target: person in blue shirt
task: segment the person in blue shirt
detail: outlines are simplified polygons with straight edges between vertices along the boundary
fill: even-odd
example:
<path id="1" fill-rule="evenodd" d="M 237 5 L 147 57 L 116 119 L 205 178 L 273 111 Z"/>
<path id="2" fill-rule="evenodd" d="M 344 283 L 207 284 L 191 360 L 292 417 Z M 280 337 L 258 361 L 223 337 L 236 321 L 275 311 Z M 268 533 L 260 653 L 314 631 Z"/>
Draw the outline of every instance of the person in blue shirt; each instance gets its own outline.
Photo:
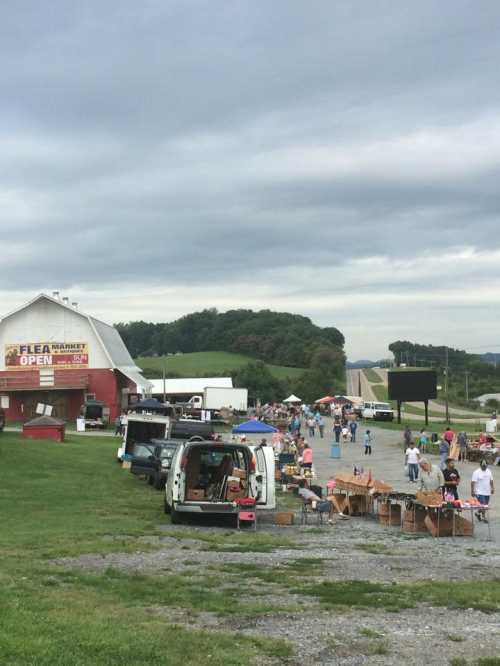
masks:
<path id="1" fill-rule="evenodd" d="M 351 438 L 351 442 L 356 442 L 356 435 L 357 427 L 357 423 L 355 420 L 351 420 L 353 421 L 350 421 L 350 426 Z"/>
<path id="2" fill-rule="evenodd" d="M 324 437 L 324 422 L 323 418 L 319 412 L 315 414 L 315 420 L 316 424 L 318 427 L 320 435 L 320 439 Z"/>

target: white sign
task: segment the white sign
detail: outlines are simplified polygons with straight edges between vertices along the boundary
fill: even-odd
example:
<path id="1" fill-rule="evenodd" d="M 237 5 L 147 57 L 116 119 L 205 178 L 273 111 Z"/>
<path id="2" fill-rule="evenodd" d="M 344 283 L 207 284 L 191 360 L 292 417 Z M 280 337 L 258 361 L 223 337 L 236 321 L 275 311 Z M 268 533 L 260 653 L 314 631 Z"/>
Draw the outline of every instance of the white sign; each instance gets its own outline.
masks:
<path id="1" fill-rule="evenodd" d="M 52 415 L 53 407 L 52 405 L 45 404 L 41 403 L 37 403 L 36 411 L 35 409 L 36 414 L 50 416 Z"/>
<path id="2" fill-rule="evenodd" d="M 1 397 L 0 395 L 0 408 L 5 409 L 9 409 L 9 396 L 2 395 Z"/>

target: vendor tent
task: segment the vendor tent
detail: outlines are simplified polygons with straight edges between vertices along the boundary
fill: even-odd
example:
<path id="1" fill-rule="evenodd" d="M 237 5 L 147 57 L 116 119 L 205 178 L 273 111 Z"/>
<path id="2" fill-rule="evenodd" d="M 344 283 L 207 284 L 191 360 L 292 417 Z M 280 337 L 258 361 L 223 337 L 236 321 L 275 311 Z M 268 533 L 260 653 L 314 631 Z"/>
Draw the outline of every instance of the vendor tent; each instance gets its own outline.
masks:
<path id="1" fill-rule="evenodd" d="M 269 425 L 264 422 L 256 420 L 251 420 L 240 424 L 237 426 L 233 427 L 232 432 L 234 434 L 250 434 L 271 433 L 278 432 L 278 429 L 274 427 Z"/>
<path id="2" fill-rule="evenodd" d="M 282 402 L 287 403 L 299 403 L 303 401 L 298 397 L 293 394 L 291 395 Z"/>
<path id="3" fill-rule="evenodd" d="M 315 400 L 315 404 L 331 404 L 329 403 L 335 402 L 336 398 L 331 396 L 326 396 L 322 398 L 316 401 Z"/>

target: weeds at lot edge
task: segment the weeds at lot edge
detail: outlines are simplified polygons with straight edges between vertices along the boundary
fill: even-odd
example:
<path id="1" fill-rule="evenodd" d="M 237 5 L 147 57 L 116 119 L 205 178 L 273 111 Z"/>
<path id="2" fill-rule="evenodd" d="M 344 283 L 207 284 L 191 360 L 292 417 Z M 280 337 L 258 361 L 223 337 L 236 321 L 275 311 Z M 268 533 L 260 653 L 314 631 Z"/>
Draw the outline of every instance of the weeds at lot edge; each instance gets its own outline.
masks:
<path id="1" fill-rule="evenodd" d="M 413 584 L 391 584 L 373 583 L 366 581 L 345 581 L 343 582 L 324 582 L 319 584 L 301 587 L 295 590 L 298 594 L 305 594 L 315 597 L 326 607 L 375 607 L 394 612 L 404 609 L 412 608 L 421 603 L 453 609 L 462 609 L 471 608 L 487 613 L 500 611 L 500 584 L 496 581 L 455 582 L 452 587 L 446 582 L 417 583 Z"/>

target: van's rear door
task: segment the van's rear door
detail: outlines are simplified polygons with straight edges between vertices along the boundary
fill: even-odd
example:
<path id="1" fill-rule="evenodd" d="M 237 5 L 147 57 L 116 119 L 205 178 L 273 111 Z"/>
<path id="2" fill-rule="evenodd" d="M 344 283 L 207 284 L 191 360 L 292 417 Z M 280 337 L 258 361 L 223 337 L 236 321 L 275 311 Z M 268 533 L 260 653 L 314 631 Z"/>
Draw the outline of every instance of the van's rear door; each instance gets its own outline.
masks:
<path id="1" fill-rule="evenodd" d="M 268 447 L 259 447 L 254 448 L 254 454 L 256 458 L 256 477 L 258 498 L 257 503 L 259 505 L 267 505 L 268 485 L 268 464 L 267 457 L 265 452 Z M 274 452 L 270 447 L 269 450 L 273 455 L 274 460 Z"/>

